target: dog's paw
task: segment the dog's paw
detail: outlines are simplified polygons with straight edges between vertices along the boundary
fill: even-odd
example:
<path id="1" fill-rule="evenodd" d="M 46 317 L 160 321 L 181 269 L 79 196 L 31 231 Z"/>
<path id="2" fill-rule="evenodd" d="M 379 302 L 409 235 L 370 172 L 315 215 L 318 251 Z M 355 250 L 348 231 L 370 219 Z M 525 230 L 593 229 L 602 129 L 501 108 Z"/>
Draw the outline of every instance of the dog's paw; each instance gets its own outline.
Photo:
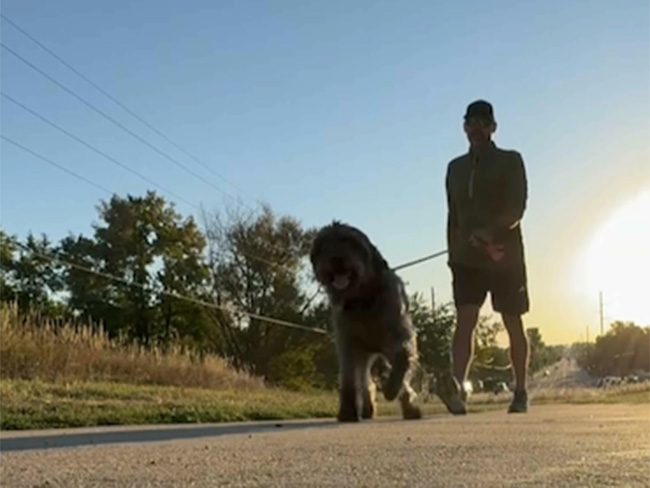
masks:
<path id="1" fill-rule="evenodd" d="M 410 405 L 402 409 L 402 413 L 403 419 L 408 420 L 416 420 L 421 419 L 423 415 L 420 407 L 414 405 Z"/>
<path id="2" fill-rule="evenodd" d="M 370 419 L 374 418 L 375 414 L 375 409 L 374 405 L 370 404 L 367 404 L 363 406 L 361 414 L 361 418 L 364 419 Z"/>
<path id="3" fill-rule="evenodd" d="M 341 409 L 343 410 L 339 410 L 339 412 L 337 416 L 337 420 L 340 422 L 345 423 L 358 422 L 360 421 L 359 417 L 355 411 L 352 411 L 348 409 L 345 410 Z"/>

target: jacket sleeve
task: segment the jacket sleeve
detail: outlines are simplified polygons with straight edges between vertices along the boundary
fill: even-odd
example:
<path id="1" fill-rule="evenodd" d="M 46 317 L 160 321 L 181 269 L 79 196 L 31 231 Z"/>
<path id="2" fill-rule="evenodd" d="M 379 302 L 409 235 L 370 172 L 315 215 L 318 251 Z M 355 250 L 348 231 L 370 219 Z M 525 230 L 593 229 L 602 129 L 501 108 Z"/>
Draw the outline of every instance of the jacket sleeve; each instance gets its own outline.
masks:
<path id="1" fill-rule="evenodd" d="M 458 228 L 458 218 L 455 204 L 453 200 L 451 182 L 451 163 L 447 169 L 446 180 L 445 185 L 446 189 L 447 205 L 448 212 L 447 213 L 447 248 L 450 256 L 456 243 Z"/>
<path id="2" fill-rule="evenodd" d="M 515 152 L 506 179 L 505 191 L 506 191 L 505 205 L 501 214 L 497 217 L 493 227 L 493 236 L 497 242 L 502 240 L 507 236 L 508 232 L 516 227 L 522 219 L 527 205 L 528 189 L 526 173 L 523 159 L 520 154 Z"/>

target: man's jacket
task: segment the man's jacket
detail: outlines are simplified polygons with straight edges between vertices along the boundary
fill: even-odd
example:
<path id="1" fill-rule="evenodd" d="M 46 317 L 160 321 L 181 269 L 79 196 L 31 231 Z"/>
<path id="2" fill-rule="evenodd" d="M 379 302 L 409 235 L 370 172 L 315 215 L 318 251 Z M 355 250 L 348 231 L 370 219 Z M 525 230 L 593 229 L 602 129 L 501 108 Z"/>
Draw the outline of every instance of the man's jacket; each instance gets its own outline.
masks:
<path id="1" fill-rule="evenodd" d="M 502 270 L 514 265 L 524 265 L 524 255 L 521 229 L 518 222 L 522 217 L 527 203 L 527 182 L 523 159 L 518 152 L 500 149 L 493 143 L 478 156 L 471 151 L 455 159 L 448 164 L 446 179 L 446 189 L 448 204 L 448 237 L 449 263 L 498 270 Z M 483 249 L 472 246 L 469 241 L 473 231 L 483 229 L 488 231 L 494 242 L 504 246 L 505 255 L 499 262 L 493 261 Z"/>

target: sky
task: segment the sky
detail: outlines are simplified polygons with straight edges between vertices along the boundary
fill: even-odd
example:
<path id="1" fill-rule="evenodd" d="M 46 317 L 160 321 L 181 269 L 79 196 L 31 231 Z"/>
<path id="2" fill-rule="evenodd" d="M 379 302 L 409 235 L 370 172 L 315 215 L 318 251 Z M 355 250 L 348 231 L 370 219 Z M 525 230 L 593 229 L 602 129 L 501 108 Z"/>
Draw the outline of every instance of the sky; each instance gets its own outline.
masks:
<path id="1" fill-rule="evenodd" d="M 177 2 L 156 0 L 97 2 L 63 0 L 46 2 L 3 0 L 1 12 L 206 165 L 207 170 L 116 105 L 3 20 L 0 27 L 2 43 L 203 179 L 196 179 L 1 49 L 1 91 L 193 204 L 220 210 L 240 196 L 249 206 L 263 200 L 279 213 L 292 215 L 308 227 L 319 227 L 337 218 L 363 229 L 393 266 L 445 249 L 446 202 L 444 180 L 448 161 L 468 150 L 461 121 L 467 103 L 483 97 L 494 105 L 497 122 L 496 145 L 522 153 L 528 177 L 529 199 L 523 222 L 531 309 L 524 319 L 526 327 L 538 327 L 548 344 L 584 340 L 589 326 L 592 340 L 599 328 L 598 291 L 603 291 L 605 325 L 616 318 L 650 325 L 650 307 L 645 307 L 641 297 L 650 268 L 645 238 L 650 212 L 650 5 L 647 0 L 518 2 L 514 1 L 389 1 Z M 105 193 L 3 141 L 0 150 L 0 220 L 3 230 L 23 237 L 29 230 L 58 239 L 70 233 L 89 233 Z M 151 185 L 118 168 L 2 97 L 1 134 L 118 194 L 143 194 Z M 433 286 L 437 304 L 451 301 L 451 276 L 444 257 L 400 272 L 410 292 L 421 292 L 428 299 Z M 190 205 L 170 196 L 184 216 L 197 213 Z M 492 313 L 488 299 L 483 312 Z"/>

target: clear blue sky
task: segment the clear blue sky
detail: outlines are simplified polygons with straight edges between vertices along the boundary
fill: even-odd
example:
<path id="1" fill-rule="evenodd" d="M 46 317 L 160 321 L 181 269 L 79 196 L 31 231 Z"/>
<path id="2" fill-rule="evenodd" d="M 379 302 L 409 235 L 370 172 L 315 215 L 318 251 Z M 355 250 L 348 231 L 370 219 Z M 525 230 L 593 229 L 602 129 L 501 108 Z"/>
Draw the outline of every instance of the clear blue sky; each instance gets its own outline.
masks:
<path id="1" fill-rule="evenodd" d="M 499 146 L 520 150 L 528 168 L 530 202 L 523 225 L 531 269 L 532 324 L 559 340 L 570 326 L 573 340 L 592 316 L 591 304 L 582 304 L 582 315 L 549 315 L 540 311 L 556 306 L 574 248 L 583 246 L 601 221 L 631 196 L 648 187 L 650 83 L 649 6 L 647 0 L 605 1 L 333 2 L 81 1 L 32 2 L 4 0 L 1 11 L 127 105 L 245 191 L 249 202 L 261 198 L 279 212 L 292 214 L 309 226 L 321 226 L 336 217 L 360 227 L 375 241 L 392 265 L 444 248 L 445 207 L 444 176 L 448 161 L 466 150 L 461 118 L 466 104 L 479 97 L 493 102 L 499 127 L 495 140 Z M 115 157 L 186 198 L 214 209 L 224 204 L 222 195 L 180 170 L 78 102 L 2 50 L 2 90 Z M 89 232 L 102 193 L 6 144 L 2 144 L 1 224 L 8 233 L 45 232 L 56 239 L 70 232 Z M 2 99 L 2 133 L 117 192 L 142 194 L 148 186 Z M 157 146 L 218 185 L 223 183 L 152 133 L 3 21 L 0 38 L 9 46 Z M 402 273 L 413 292 L 434 285 L 442 302 L 450 298 L 449 274 L 443 259 Z M 182 213 L 193 210 L 179 203 Z"/>

